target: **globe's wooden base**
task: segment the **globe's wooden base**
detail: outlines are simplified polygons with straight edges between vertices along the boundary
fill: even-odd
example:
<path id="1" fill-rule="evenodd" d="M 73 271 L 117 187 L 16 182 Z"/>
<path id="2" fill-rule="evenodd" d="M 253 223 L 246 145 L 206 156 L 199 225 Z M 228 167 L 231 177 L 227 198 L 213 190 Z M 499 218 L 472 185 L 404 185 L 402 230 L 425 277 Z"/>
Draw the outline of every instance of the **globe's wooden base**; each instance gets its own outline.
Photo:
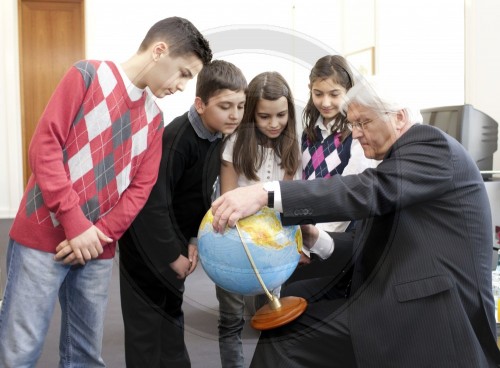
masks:
<path id="1" fill-rule="evenodd" d="M 258 330 L 267 330 L 279 327 L 292 321 L 299 317 L 305 310 L 307 306 L 307 301 L 300 297 L 289 296 L 278 299 L 281 305 L 278 309 L 273 309 L 271 302 L 260 308 L 251 319 L 251 326 Z"/>

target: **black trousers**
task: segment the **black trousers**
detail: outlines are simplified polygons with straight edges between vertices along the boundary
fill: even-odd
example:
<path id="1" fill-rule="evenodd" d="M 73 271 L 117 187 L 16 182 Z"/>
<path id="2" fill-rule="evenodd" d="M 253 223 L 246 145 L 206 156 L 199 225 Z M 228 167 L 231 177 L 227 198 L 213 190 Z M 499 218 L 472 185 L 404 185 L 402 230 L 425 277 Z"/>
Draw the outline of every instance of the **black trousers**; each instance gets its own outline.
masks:
<path id="1" fill-rule="evenodd" d="M 296 320 L 282 327 L 273 330 L 263 331 L 259 339 L 250 367 L 255 368 L 308 368 L 312 367 L 319 368 L 355 368 L 356 364 L 348 323 L 348 311 L 346 299 L 325 299 L 314 303 L 310 304 L 302 316 Z"/>
<path id="2" fill-rule="evenodd" d="M 299 267 L 281 289 L 281 296 L 299 296 L 309 301 L 306 311 L 297 319 L 286 325 L 276 329 L 262 332 L 257 345 L 250 367 L 255 368 L 297 368 L 301 367 L 350 368 L 357 367 L 348 324 L 348 299 L 352 276 L 352 252 L 351 248 L 352 234 L 339 234 L 341 238 L 336 240 L 334 254 L 328 259 L 324 261 L 316 259 L 309 265 Z"/>
<path id="3" fill-rule="evenodd" d="M 120 294 L 125 333 L 125 359 L 127 368 L 141 368 L 145 367 L 158 368 L 170 367 L 189 368 L 191 365 L 184 339 L 184 315 L 182 309 L 184 282 L 177 279 L 173 271 L 170 279 L 157 277 L 141 260 L 137 255 L 129 253 L 123 237 L 120 241 Z"/>

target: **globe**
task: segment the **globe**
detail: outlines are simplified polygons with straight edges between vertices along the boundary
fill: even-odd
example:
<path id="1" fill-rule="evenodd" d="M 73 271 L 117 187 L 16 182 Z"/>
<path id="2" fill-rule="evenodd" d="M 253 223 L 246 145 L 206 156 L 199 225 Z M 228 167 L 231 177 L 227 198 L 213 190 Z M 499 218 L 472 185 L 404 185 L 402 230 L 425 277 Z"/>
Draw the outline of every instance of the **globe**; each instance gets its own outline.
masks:
<path id="1" fill-rule="evenodd" d="M 244 295 L 256 295 L 264 292 L 245 250 L 242 239 L 246 245 L 256 267 L 266 287 L 270 291 L 282 285 L 291 275 L 298 263 L 302 246 L 302 234 L 299 226 L 282 226 L 278 211 L 265 207 L 255 214 L 238 221 L 239 233 L 237 228 L 226 227 L 224 234 L 216 233 L 212 227 L 213 215 L 210 209 L 201 222 L 198 234 L 198 249 L 200 261 L 205 272 L 214 283 L 228 291 Z"/>

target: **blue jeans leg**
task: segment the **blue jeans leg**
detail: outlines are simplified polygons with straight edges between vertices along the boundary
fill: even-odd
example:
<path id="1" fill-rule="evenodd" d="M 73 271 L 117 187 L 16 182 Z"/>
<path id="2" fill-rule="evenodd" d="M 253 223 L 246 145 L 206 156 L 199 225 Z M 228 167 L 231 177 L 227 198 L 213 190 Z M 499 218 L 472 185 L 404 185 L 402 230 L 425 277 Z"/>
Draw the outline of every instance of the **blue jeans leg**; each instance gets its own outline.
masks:
<path id="1" fill-rule="evenodd" d="M 104 285 L 107 291 L 113 260 L 97 261 L 90 262 L 84 267 L 75 267 L 65 266 L 53 260 L 53 254 L 32 249 L 21 245 L 11 240 L 9 244 L 7 256 L 7 280 L 2 307 L 0 311 L 0 367 L 11 368 L 34 367 L 39 359 L 61 285 L 65 284 L 74 291 L 74 295 L 68 308 L 74 311 L 85 310 L 87 315 L 95 312 L 90 309 L 95 301 L 91 301 L 89 307 L 89 299 L 93 298 L 94 290 Z M 69 361 L 61 359 L 60 366 L 71 367 L 103 367 L 104 363 L 100 357 L 100 350 L 101 340 L 92 341 L 90 351 L 98 351 L 98 355 L 87 361 Z M 94 270 L 94 263 L 103 262 L 109 265 L 107 271 L 94 275 L 94 283 L 90 289 L 88 284 L 73 275 L 77 270 L 86 268 Z M 92 319 L 86 320 L 83 327 L 73 324 L 77 330 L 82 331 L 93 328 L 93 334 L 102 334 L 103 317 L 98 317 L 102 321 L 97 323 Z M 73 349 L 73 341 L 80 339 L 80 334 L 72 335 L 72 329 L 69 334 L 71 338 L 61 334 L 61 344 Z M 105 305 L 108 296 L 99 302 Z M 61 323 L 63 331 L 68 323 Z M 93 363 L 100 360 L 98 364 Z"/>
<path id="2" fill-rule="evenodd" d="M 219 345 L 222 368 L 244 368 L 244 360 L 242 342 L 241 336 L 245 321 L 244 318 L 244 296 L 229 292 L 217 286 L 216 287 L 216 295 L 219 302 Z"/>
<path id="3" fill-rule="evenodd" d="M 59 349 L 60 355 L 60 367 L 75 368 L 106 367 L 101 356 L 103 335 L 104 321 L 108 298 L 109 283 L 111 278 L 113 261 L 111 258 L 104 260 L 94 260 L 87 262 L 85 266 L 72 267 L 61 286 L 59 290 L 59 299 L 61 307 L 61 329 Z"/>
<path id="4" fill-rule="evenodd" d="M 7 254 L 7 281 L 2 306 L 0 312 L 0 367 L 14 368 L 34 367 L 41 353 L 44 339 L 47 333 L 57 298 L 58 288 L 69 268 L 57 267 L 47 267 L 48 264 L 53 263 L 53 254 L 34 250 L 20 245 L 10 239 Z"/>

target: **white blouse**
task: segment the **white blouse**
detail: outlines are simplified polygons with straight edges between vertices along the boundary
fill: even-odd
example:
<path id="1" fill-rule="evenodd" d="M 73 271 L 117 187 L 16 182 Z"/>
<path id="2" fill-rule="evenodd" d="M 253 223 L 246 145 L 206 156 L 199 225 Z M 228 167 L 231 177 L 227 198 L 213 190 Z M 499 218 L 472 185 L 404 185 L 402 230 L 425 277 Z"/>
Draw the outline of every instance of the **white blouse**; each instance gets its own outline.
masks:
<path id="1" fill-rule="evenodd" d="M 263 150 L 264 154 L 264 159 L 261 166 L 256 173 L 260 180 L 249 180 L 244 174 L 240 174 L 238 178 L 238 186 L 241 187 L 246 186 L 260 182 L 267 182 L 277 180 L 283 180 L 286 172 L 279 166 L 280 159 L 274 152 L 272 148 L 265 147 Z M 222 158 L 225 161 L 233 163 L 233 150 L 237 134 L 234 134 L 227 139 L 224 148 Z M 299 167 L 293 179 L 299 179 L 301 176 L 301 171 Z"/>

